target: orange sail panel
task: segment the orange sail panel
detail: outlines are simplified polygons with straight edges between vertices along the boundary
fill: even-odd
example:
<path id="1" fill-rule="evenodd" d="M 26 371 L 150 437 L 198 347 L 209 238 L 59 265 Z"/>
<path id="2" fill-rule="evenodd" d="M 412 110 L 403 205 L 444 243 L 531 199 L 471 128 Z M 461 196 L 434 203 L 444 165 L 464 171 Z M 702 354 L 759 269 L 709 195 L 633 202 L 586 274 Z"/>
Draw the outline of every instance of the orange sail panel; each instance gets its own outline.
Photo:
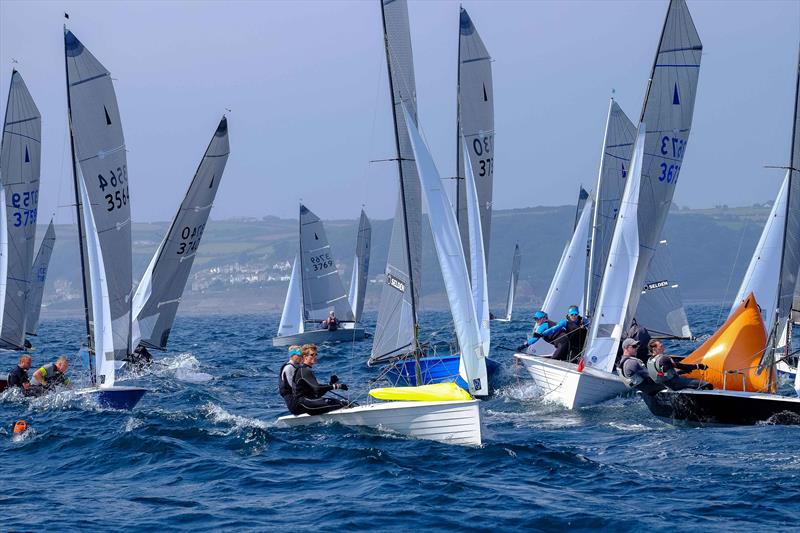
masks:
<path id="1" fill-rule="evenodd" d="M 754 296 L 752 292 L 721 327 L 705 342 L 682 361 L 687 364 L 702 363 L 710 367 L 705 371 L 695 371 L 687 376 L 705 380 L 711 382 L 715 389 L 722 389 L 738 391 L 766 392 L 770 383 L 776 382 L 769 379 L 769 373 L 774 371 L 773 367 L 757 375 L 757 368 L 767 342 L 766 330 Z"/>

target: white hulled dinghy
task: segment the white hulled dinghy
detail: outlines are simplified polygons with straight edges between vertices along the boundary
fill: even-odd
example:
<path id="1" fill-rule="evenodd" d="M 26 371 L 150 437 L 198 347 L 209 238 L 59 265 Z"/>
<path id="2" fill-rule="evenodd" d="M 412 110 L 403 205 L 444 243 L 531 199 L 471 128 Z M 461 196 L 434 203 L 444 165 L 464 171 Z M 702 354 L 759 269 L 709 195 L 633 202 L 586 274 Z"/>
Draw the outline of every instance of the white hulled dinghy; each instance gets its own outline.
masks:
<path id="1" fill-rule="evenodd" d="M 800 398 L 777 395 L 776 373 L 777 363 L 792 356 L 791 347 L 792 328 L 798 317 L 798 291 L 800 287 L 800 53 L 799 49 L 795 90 L 794 113 L 790 158 L 787 174 L 761 236 L 737 297 L 744 300 L 735 306 L 725 324 L 709 339 L 694 352 L 685 358 L 685 363 L 702 363 L 708 366 L 707 371 L 696 371 L 688 375 L 710 381 L 716 390 L 704 391 L 662 391 L 644 398 L 652 413 L 662 418 L 694 422 L 748 425 L 766 421 L 773 423 L 800 424 Z M 795 390 L 800 396 L 800 372 L 795 377 Z"/>
<path id="2" fill-rule="evenodd" d="M 132 409 L 146 392 L 145 388 L 115 386 L 115 362 L 125 360 L 131 352 L 132 328 L 132 250 L 129 187 L 125 145 L 115 93 L 109 72 L 72 33 L 65 28 L 65 58 L 73 176 L 74 180 L 88 347 L 86 355 L 92 386 L 78 391 L 78 395 L 87 395 L 102 406 L 119 409 Z"/>
<path id="3" fill-rule="evenodd" d="M 605 262 L 591 257 L 590 267 L 605 263 L 597 289 L 597 270 L 590 270 L 587 294 L 592 322 L 580 364 L 553 361 L 539 355 L 516 354 L 545 393 L 545 397 L 569 408 L 575 408 L 607 400 L 625 391 L 625 386 L 613 371 L 622 337 L 634 320 L 641 297 L 658 299 L 661 312 L 677 317 L 682 311 L 675 313 L 673 295 L 657 291 L 645 295 L 651 265 L 674 192 L 691 127 L 702 45 L 684 0 L 671 0 L 669 6 L 649 81 L 630 167 L 621 169 L 626 178 L 624 191 L 607 254 L 601 247 L 602 239 L 593 240 L 599 253 L 606 256 Z M 609 129 L 615 105 L 612 101 L 601 164 L 600 180 L 606 168 L 625 162 L 610 160 L 613 150 L 609 150 Z M 605 198 L 597 201 L 598 215 L 606 209 Z M 688 331 L 679 320 L 673 320 L 679 332 Z"/>
<path id="4" fill-rule="evenodd" d="M 294 262 L 288 290 L 277 336 L 272 339 L 273 346 L 287 346 L 295 344 L 316 343 L 314 344 L 346 342 L 362 340 L 365 336 L 365 329 L 357 326 L 352 303 L 344 289 L 322 221 L 304 205 L 300 204 L 300 251 Z M 335 314 L 340 326 L 333 330 L 323 328 L 321 324 L 329 315 L 332 310 Z"/>
<path id="5" fill-rule="evenodd" d="M 348 425 L 368 426 L 387 429 L 404 435 L 454 444 L 481 445 L 480 412 L 475 395 L 485 395 L 487 387 L 486 355 L 488 348 L 488 312 L 485 320 L 479 321 L 455 216 L 441 182 L 438 172 L 410 114 L 402 107 L 423 190 L 438 258 L 445 284 L 459 344 L 461 348 L 459 373 L 464 385 L 464 389 L 452 382 L 417 386 L 379 388 L 369 391 L 373 398 L 389 400 L 385 403 L 345 408 L 325 414 L 312 416 L 306 415 L 281 417 L 279 421 L 288 425 L 303 425 L 318 422 L 333 421 Z M 466 195 L 477 198 L 474 186 Z M 477 237 L 480 227 L 479 223 L 471 234 Z M 482 246 L 473 238 L 473 243 L 482 251 Z"/>
<path id="6" fill-rule="evenodd" d="M 169 337 L 200 242 L 205 230 L 230 152 L 227 117 L 223 116 L 218 124 L 178 210 L 138 285 L 133 298 L 132 310 L 134 319 L 132 347 L 141 345 L 149 349 L 166 350 Z"/>

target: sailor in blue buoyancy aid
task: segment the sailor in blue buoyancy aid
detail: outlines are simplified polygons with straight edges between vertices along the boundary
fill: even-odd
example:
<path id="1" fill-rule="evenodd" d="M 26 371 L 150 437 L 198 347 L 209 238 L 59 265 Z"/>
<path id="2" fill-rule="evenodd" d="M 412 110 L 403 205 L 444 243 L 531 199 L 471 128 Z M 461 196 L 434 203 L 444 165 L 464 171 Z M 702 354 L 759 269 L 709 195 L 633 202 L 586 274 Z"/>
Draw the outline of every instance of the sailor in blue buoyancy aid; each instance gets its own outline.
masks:
<path id="1" fill-rule="evenodd" d="M 548 314 L 540 310 L 534 313 L 534 327 L 532 335 L 525 344 L 521 345 L 517 350 L 522 352 L 535 343 L 541 338 L 547 342 L 555 346 L 555 350 L 552 356 L 553 359 L 558 359 L 565 360 L 569 355 L 569 341 L 564 332 L 568 320 L 564 319 L 557 323 L 548 319 Z"/>
<path id="2" fill-rule="evenodd" d="M 289 411 L 293 414 L 300 414 L 301 411 L 295 402 L 293 386 L 295 375 L 301 364 L 302 351 L 300 345 L 293 345 L 288 348 L 289 360 L 281 366 L 278 374 L 279 384 L 278 390 L 280 395 L 284 400 Z"/>
<path id="3" fill-rule="evenodd" d="M 647 370 L 641 360 L 637 358 L 637 351 L 640 345 L 635 339 L 627 338 L 622 343 L 623 354 L 617 367 L 617 372 L 623 379 L 628 386 L 649 394 L 653 394 L 659 390 L 664 388 L 653 381 L 649 375 Z"/>

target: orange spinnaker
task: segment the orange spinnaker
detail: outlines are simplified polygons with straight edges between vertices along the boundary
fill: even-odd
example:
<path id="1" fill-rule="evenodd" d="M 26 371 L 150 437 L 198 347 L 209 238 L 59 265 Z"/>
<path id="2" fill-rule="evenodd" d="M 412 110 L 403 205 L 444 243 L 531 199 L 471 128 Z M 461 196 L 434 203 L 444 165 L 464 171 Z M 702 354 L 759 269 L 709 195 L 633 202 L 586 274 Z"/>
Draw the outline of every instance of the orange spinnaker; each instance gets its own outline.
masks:
<path id="1" fill-rule="evenodd" d="M 738 391 L 766 392 L 770 383 L 774 386 L 775 380 L 770 378 L 770 373 L 774 373 L 774 367 L 757 374 L 757 368 L 767 342 L 767 336 L 764 323 L 752 292 L 713 335 L 685 359 L 685 363 L 702 363 L 710 367 L 705 371 L 694 371 L 686 376 L 705 380 L 711 382 L 715 389 L 722 389 Z M 740 373 L 724 373 L 733 370 Z"/>

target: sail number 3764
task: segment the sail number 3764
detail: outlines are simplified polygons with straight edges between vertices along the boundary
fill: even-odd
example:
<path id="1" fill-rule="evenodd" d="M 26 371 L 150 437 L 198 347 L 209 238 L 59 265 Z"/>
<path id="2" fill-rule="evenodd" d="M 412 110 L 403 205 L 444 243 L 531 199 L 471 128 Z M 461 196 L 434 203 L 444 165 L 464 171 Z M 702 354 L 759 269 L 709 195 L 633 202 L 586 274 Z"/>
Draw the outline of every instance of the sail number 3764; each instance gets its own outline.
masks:
<path id="1" fill-rule="evenodd" d="M 107 188 L 112 188 L 104 197 L 107 203 L 106 210 L 110 212 L 128 205 L 129 197 L 127 179 L 127 170 L 125 165 L 108 171 L 108 177 L 98 173 L 99 187 L 104 194 Z"/>

